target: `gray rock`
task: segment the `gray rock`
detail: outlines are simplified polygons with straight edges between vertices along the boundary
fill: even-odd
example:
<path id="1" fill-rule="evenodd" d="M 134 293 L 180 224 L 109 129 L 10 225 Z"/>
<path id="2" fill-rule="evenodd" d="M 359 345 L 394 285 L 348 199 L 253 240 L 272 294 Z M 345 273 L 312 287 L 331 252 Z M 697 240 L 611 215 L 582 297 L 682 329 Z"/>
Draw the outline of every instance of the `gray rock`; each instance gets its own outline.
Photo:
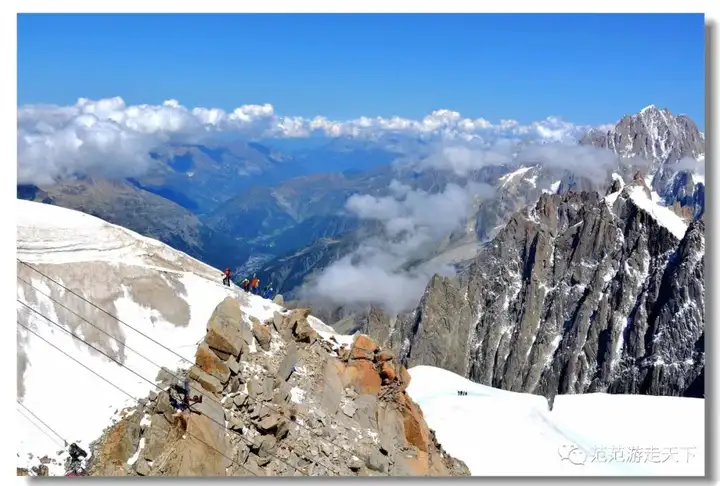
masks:
<path id="1" fill-rule="evenodd" d="M 369 429 L 377 429 L 377 397 L 373 395 L 361 394 L 354 401 L 354 403 L 356 410 L 354 414 L 355 420 L 359 423 L 361 427 Z"/>
<path id="2" fill-rule="evenodd" d="M 146 476 L 150 475 L 151 471 L 151 468 L 147 461 L 143 458 L 139 458 L 135 465 L 135 470 L 138 475 L 142 476 Z"/>
<path id="3" fill-rule="evenodd" d="M 146 439 L 146 443 L 145 446 L 141 452 L 141 457 L 149 461 L 154 461 L 162 451 L 166 444 L 167 437 L 170 429 L 170 424 L 166 417 L 162 414 L 154 414 L 151 418 L 151 423 L 149 428 L 145 430 L 143 435 Z"/>
<path id="4" fill-rule="evenodd" d="M 170 403 L 169 398 L 169 394 L 166 392 L 160 392 L 155 403 L 154 413 L 163 415 L 168 422 L 172 421 L 172 416 L 175 411 L 174 407 Z"/>
<path id="5" fill-rule="evenodd" d="M 287 342 L 286 350 L 286 354 L 283 360 L 280 365 L 277 375 L 279 379 L 286 381 L 288 380 L 297 362 L 297 346 L 294 341 Z"/>
<path id="6" fill-rule="evenodd" d="M 235 393 L 239 390 L 241 382 L 240 383 L 239 375 L 232 377 L 226 386 L 226 389 L 225 389 L 227 393 Z"/>
<path id="7" fill-rule="evenodd" d="M 259 345 L 263 350 L 268 351 L 270 350 L 271 336 L 269 329 L 261 323 L 251 316 L 252 323 L 253 327 L 253 334 Z"/>
<path id="8" fill-rule="evenodd" d="M 247 425 L 243 419 L 241 417 L 232 415 L 228 421 L 229 428 L 236 431 L 240 431 Z"/>
<path id="9" fill-rule="evenodd" d="M 191 409 L 196 412 L 206 416 L 214 422 L 222 424 L 224 422 L 225 414 L 225 410 L 222 404 L 211 394 L 201 389 L 199 390 L 202 395 L 202 402 L 192 404 Z M 198 384 L 190 382 L 195 388 L 199 388 Z"/>
<path id="10" fill-rule="evenodd" d="M 237 408 L 242 408 L 248 401 L 248 395 L 244 393 L 240 393 L 233 397 L 232 402 Z"/>
<path id="11" fill-rule="evenodd" d="M 277 429 L 283 419 L 278 413 L 271 412 L 257 423 L 257 427 L 260 432 L 265 434 L 270 433 L 274 433 Z"/>
<path id="12" fill-rule="evenodd" d="M 284 333 L 284 328 L 283 324 L 284 322 L 284 318 L 280 312 L 274 311 L 272 320 L 272 324 L 276 332 L 277 332 L 281 335 L 285 334 Z"/>
<path id="13" fill-rule="evenodd" d="M 241 440 L 237 445 L 237 451 L 236 460 L 238 464 L 243 465 L 247 460 L 250 453 L 250 449 L 245 441 Z"/>
<path id="14" fill-rule="evenodd" d="M 388 458 L 381 453 L 377 450 L 373 450 L 367 458 L 365 464 L 369 469 L 383 473 L 387 473 L 389 471 L 389 467 Z"/>
<path id="15" fill-rule="evenodd" d="M 350 401 L 345 404 L 342 408 L 342 412 L 347 416 L 351 418 L 354 416 L 356 409 L 354 402 Z"/>
<path id="16" fill-rule="evenodd" d="M 331 358 L 328 358 L 325 363 L 323 379 L 323 389 L 322 408 L 332 415 L 336 414 L 342 400 L 343 392 L 342 380 L 337 368 L 333 363 Z"/>
<path id="17" fill-rule="evenodd" d="M 296 322 L 293 332 L 295 339 L 299 342 L 304 342 L 310 344 L 314 344 L 317 340 L 318 336 L 315 330 L 309 324 L 306 319 L 301 319 Z"/>
<path id="18" fill-rule="evenodd" d="M 277 447 L 277 442 L 275 437 L 271 435 L 263 435 L 259 436 L 256 436 L 253 441 L 253 445 L 251 448 L 256 455 L 260 458 L 264 458 L 271 457 L 274 453 Z"/>
<path id="19" fill-rule="evenodd" d="M 238 374 L 240 371 L 240 366 L 238 362 L 234 357 L 231 356 L 227 359 L 226 364 L 227 366 L 230 370 L 232 374 Z"/>
<path id="20" fill-rule="evenodd" d="M 363 461 L 361 459 L 356 456 L 351 456 L 347 461 L 347 465 L 350 470 L 356 471 L 360 470 L 364 465 Z"/>
<path id="21" fill-rule="evenodd" d="M 287 382 L 283 381 L 278 384 L 273 393 L 273 397 L 272 401 L 276 404 L 281 407 L 286 407 L 289 403 L 291 399 L 291 387 Z"/>

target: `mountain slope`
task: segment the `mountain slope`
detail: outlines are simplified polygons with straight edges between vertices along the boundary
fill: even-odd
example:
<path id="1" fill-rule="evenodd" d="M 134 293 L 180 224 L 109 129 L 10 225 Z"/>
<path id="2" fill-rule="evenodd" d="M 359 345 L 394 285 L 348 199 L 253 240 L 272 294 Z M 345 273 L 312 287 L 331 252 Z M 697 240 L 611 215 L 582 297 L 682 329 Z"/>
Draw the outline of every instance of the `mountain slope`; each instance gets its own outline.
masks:
<path id="1" fill-rule="evenodd" d="M 48 186 L 18 186 L 18 198 L 50 204 L 83 212 L 129 229 L 150 238 L 159 240 L 195 258 L 201 259 L 207 263 L 221 268 L 242 264 L 250 254 L 249 248 L 241 242 L 234 241 L 204 224 L 192 212 L 165 198 L 139 188 L 128 182 L 94 178 L 83 178 L 75 181 L 68 181 Z"/>
<path id="2" fill-rule="evenodd" d="M 422 364 L 442 367 L 482 384 L 552 396 L 556 394 L 600 391 L 668 395 L 698 394 L 695 381 L 704 370 L 704 222 L 695 220 L 688 228 L 679 216 L 653 202 L 641 177 L 624 187 L 618 181 L 604 198 L 595 193 L 567 193 L 563 195 L 543 195 L 537 204 L 515 214 L 500 232 L 456 279 L 433 277 L 416 311 L 399 319 L 392 341 L 410 366 Z"/>
<path id="3" fill-rule="evenodd" d="M 87 467 L 91 475 L 333 475 L 468 475 L 465 465 L 446 455 L 425 423 L 420 410 L 405 392 L 409 376 L 390 354 L 381 352 L 367 336 L 340 336 L 303 310 L 289 312 L 267 300 L 220 285 L 221 272 L 157 241 L 88 215 L 47 204 L 18 200 L 18 356 L 18 395 L 21 430 L 17 460 L 19 473 L 63 475 L 67 455 L 62 440 L 74 441 L 91 453 Z M 183 424 L 174 420 L 166 388 L 182 376 L 189 377 L 193 394 L 201 394 L 203 398 Z"/>

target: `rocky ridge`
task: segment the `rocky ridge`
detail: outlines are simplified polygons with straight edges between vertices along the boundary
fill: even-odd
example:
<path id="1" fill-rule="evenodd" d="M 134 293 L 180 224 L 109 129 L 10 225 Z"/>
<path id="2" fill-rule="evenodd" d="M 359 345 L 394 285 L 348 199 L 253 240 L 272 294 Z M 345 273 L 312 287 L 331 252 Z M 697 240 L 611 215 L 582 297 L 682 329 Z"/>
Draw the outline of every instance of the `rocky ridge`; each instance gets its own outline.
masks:
<path id="1" fill-rule="evenodd" d="M 386 342 L 397 350 L 405 366 L 428 365 L 445 368 L 480 383 L 510 390 L 542 394 L 550 398 L 560 393 L 602 392 L 702 396 L 704 371 L 704 222 L 696 219 L 679 238 L 632 196 L 643 190 L 648 201 L 652 197 L 642 174 L 637 174 L 633 182 L 625 186 L 617 179 L 604 197 L 595 192 L 570 192 L 560 195 L 543 195 L 537 204 L 515 214 L 501 231 L 455 279 L 433 277 L 416 311 L 399 317 Z"/>
<path id="2" fill-rule="evenodd" d="M 161 391 L 141 400 L 136 408 L 130 409 L 94 443 L 89 473 L 98 476 L 322 476 L 330 475 L 349 476 L 446 476 L 469 475 L 468 467 L 445 453 L 424 420 L 420 409 L 405 392 L 411 376 L 390 351 L 382 349 L 367 335 L 357 335 L 352 343 L 341 343 L 337 335 L 316 331 L 309 323 L 314 319 L 306 309 L 278 312 L 266 323 L 244 314 L 235 299 L 228 297 L 218 305 L 208 323 L 207 333 L 197 350 L 195 364 L 187 371 L 161 370 L 156 381 Z M 167 389 L 185 376 L 189 381 L 192 395 L 202 395 L 202 402 L 192 405 L 190 412 L 175 414 Z"/>

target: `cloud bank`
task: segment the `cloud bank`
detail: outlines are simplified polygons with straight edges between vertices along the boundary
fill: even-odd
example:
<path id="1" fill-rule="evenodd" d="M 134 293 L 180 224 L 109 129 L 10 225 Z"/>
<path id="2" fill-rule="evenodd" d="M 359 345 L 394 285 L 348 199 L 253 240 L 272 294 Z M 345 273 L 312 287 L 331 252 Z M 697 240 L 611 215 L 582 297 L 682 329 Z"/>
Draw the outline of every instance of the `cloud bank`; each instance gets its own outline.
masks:
<path id="1" fill-rule="evenodd" d="M 229 112 L 219 108 L 185 107 L 175 100 L 169 100 L 160 105 L 127 105 L 121 97 L 99 100 L 80 99 L 73 105 L 26 105 L 18 108 L 18 175 L 20 183 L 49 183 L 60 178 L 91 174 L 125 176 L 138 176 L 152 163 L 148 152 L 168 142 L 197 143 L 208 137 L 220 134 L 231 134 L 251 138 L 274 138 L 307 137 L 314 135 L 375 139 L 387 134 L 404 134 L 429 140 L 474 142 L 506 138 L 557 141 L 576 138 L 592 127 L 576 125 L 553 116 L 528 124 L 522 124 L 514 120 L 503 120 L 493 123 L 483 118 L 470 119 L 452 110 L 437 110 L 418 120 L 399 117 L 362 117 L 345 121 L 338 121 L 319 116 L 312 118 L 278 115 L 271 104 L 241 106 Z M 457 152 L 456 157 L 462 160 L 462 152 Z"/>
<path id="2" fill-rule="evenodd" d="M 345 208 L 362 219 L 381 222 L 383 229 L 382 234 L 362 242 L 357 250 L 332 264 L 319 275 L 300 289 L 297 294 L 304 299 L 318 299 L 342 305 L 357 304 L 367 304 L 378 305 L 393 313 L 409 309 L 416 304 L 433 274 L 452 275 L 454 271 L 449 267 L 425 263 L 415 267 L 410 263 L 427 258 L 439 241 L 453 231 L 463 226 L 469 215 L 474 198 L 488 198 L 494 193 L 494 189 L 488 185 L 469 182 L 463 186 L 453 183 L 447 184 L 442 192 L 432 193 L 414 189 L 393 179 L 390 188 L 390 196 L 354 195 L 347 200 Z"/>

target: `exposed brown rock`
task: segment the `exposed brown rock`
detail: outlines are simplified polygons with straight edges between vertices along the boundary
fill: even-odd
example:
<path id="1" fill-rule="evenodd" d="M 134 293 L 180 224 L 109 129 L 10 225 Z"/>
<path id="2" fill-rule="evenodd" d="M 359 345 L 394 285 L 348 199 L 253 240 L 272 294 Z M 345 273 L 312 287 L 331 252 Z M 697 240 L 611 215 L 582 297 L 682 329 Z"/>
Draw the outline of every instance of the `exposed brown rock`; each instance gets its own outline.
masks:
<path id="1" fill-rule="evenodd" d="M 361 334 L 354 340 L 350 353 L 350 359 L 364 359 L 373 360 L 375 351 L 378 349 L 377 345 L 369 336 Z"/>
<path id="2" fill-rule="evenodd" d="M 220 383 L 224 384 L 230 379 L 231 372 L 227 364 L 221 360 L 217 354 L 211 350 L 211 348 L 204 342 L 197 347 L 195 364 L 206 373 L 218 379 Z"/>

